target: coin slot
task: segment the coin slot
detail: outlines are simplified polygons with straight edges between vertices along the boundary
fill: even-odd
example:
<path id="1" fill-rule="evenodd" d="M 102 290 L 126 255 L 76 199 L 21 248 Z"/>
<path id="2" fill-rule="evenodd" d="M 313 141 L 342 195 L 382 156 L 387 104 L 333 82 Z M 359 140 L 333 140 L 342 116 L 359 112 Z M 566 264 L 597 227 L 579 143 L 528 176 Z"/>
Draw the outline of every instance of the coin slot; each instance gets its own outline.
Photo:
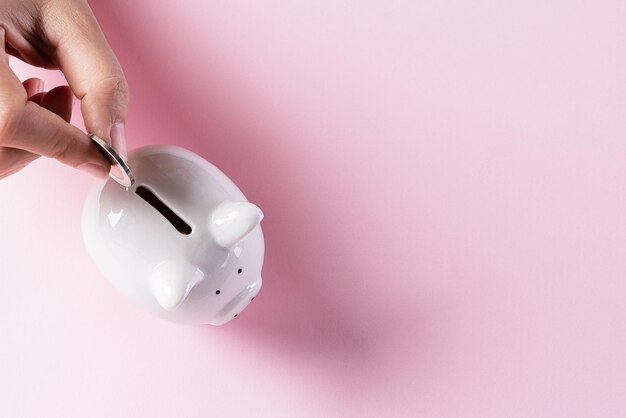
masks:
<path id="1" fill-rule="evenodd" d="M 160 199 L 149 189 L 144 186 L 138 186 L 136 190 L 136 194 L 149 204 L 165 217 L 181 234 L 188 235 L 192 232 L 192 228 Z"/>

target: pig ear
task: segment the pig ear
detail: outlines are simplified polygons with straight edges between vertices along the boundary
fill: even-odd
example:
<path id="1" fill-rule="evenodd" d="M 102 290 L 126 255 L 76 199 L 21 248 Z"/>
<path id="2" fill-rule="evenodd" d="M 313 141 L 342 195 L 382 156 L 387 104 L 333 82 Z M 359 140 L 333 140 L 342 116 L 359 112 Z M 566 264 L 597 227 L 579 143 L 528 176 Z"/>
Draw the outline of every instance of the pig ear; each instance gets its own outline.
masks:
<path id="1" fill-rule="evenodd" d="M 163 262 L 156 266 L 153 271 L 151 277 L 153 294 L 161 307 L 167 310 L 174 310 L 183 302 L 193 287 L 204 279 L 204 273 L 194 266 L 184 261 L 178 261 L 172 260 Z"/>
<path id="2" fill-rule="evenodd" d="M 238 202 L 226 200 L 218 205 L 211 213 L 210 222 L 210 230 L 216 242 L 221 246 L 225 248 L 230 248 L 242 239 L 258 225 L 263 218 L 263 212 L 254 204 L 247 202 Z"/>

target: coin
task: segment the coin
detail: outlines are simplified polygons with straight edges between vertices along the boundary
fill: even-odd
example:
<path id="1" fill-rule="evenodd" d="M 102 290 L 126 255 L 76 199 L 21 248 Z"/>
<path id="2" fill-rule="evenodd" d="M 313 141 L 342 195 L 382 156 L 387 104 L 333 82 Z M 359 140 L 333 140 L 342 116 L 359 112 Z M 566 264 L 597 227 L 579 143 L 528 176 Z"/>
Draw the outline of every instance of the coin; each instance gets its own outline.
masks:
<path id="1" fill-rule="evenodd" d="M 98 148 L 105 156 L 110 161 L 111 165 L 109 176 L 118 183 L 125 187 L 130 187 L 134 182 L 134 177 L 130 169 L 124 160 L 105 140 L 94 134 L 88 134 L 89 138 L 98 146 Z"/>

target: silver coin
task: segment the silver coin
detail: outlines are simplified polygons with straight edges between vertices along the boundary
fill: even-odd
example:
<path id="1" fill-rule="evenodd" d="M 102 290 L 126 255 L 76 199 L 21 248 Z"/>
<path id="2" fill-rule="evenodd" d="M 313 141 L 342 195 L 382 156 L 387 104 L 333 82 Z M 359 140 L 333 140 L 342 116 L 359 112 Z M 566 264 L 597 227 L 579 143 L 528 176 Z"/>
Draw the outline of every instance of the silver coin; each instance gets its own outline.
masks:
<path id="1" fill-rule="evenodd" d="M 107 158 L 110 161 L 111 165 L 109 176 L 124 187 L 130 187 L 134 182 L 134 177 L 130 169 L 124 160 L 106 141 L 94 134 L 88 134 L 89 138 L 97 145 L 99 149 Z"/>

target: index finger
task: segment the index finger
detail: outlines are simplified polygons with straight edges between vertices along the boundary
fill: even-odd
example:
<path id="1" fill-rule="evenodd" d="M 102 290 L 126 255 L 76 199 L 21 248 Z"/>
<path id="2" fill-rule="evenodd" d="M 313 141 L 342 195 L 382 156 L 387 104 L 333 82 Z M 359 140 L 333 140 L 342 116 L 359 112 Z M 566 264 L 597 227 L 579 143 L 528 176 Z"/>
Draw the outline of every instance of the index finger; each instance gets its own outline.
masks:
<path id="1" fill-rule="evenodd" d="M 58 18 L 44 22 L 44 29 L 54 49 L 53 58 L 65 76 L 75 96 L 81 100 L 81 109 L 87 131 L 110 140 L 112 126 L 116 124 L 124 125 L 128 103 L 128 86 L 121 67 L 105 37 L 87 2 L 76 2 L 75 9 L 69 11 L 56 11 Z"/>

